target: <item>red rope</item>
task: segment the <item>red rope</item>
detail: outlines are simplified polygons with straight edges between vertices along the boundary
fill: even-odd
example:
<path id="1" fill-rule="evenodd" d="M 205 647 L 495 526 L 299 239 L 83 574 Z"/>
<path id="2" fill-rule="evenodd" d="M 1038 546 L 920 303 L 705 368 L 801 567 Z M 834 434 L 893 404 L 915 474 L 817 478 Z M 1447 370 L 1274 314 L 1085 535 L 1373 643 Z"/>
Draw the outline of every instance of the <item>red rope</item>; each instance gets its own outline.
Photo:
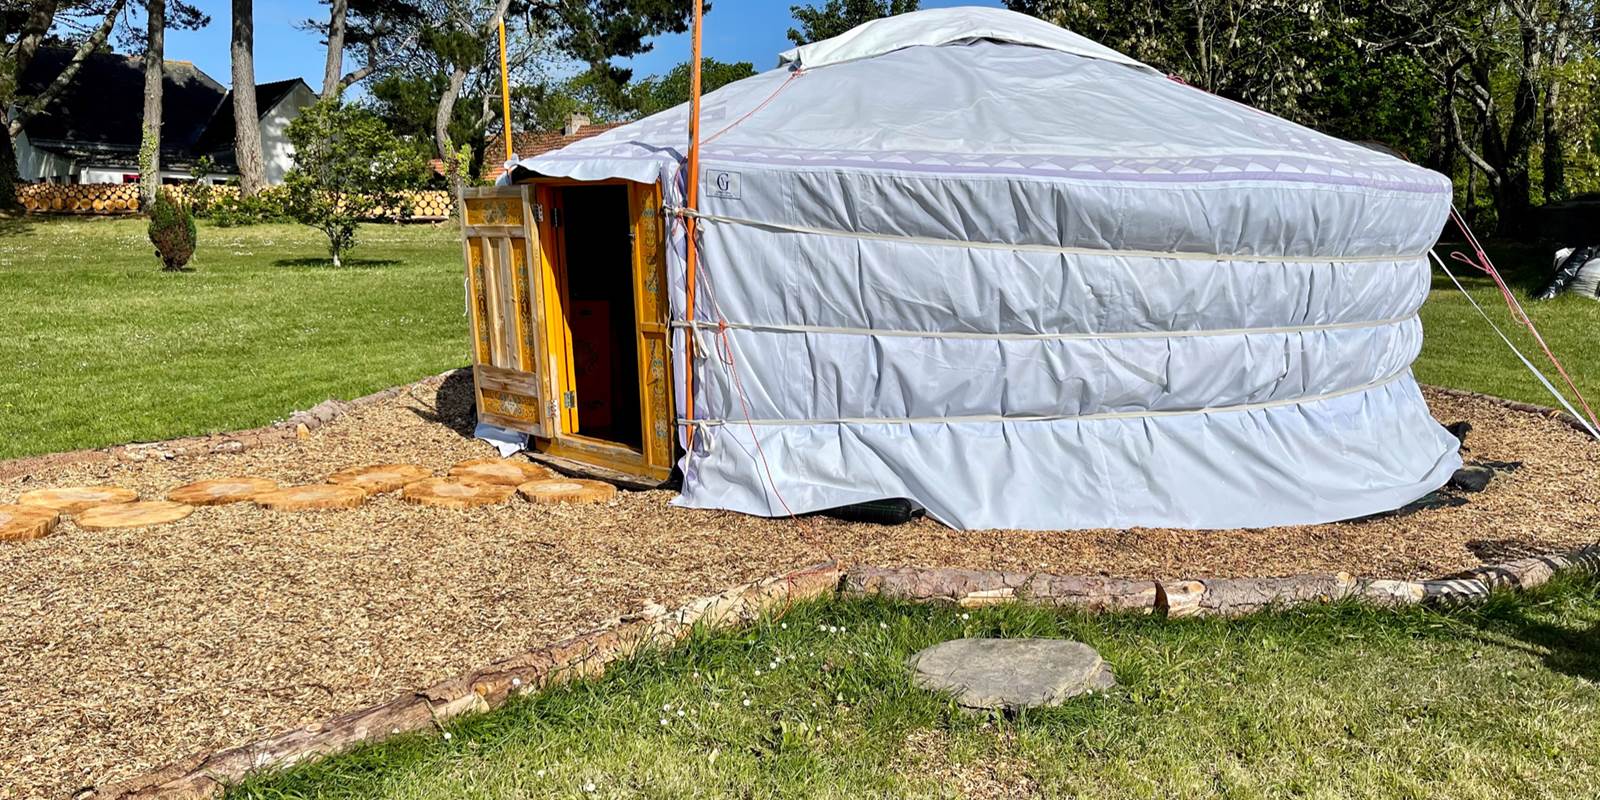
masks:
<path id="1" fill-rule="evenodd" d="M 1452 207 L 1451 218 L 1462 232 L 1474 252 L 1476 258 L 1460 251 L 1453 251 L 1449 254 L 1452 259 L 1486 273 L 1495 283 L 1514 321 L 1524 326 L 1531 334 L 1547 358 L 1573 393 L 1593 426 L 1600 430 L 1600 422 L 1574 381 L 1546 342 L 1484 250 L 1479 241 L 1456 209 Z"/>
<path id="2" fill-rule="evenodd" d="M 791 82 L 803 74 L 803 70 L 795 69 L 789 75 L 770 95 L 759 104 L 736 120 L 702 141 L 702 144 L 709 144 L 721 136 L 744 122 L 771 103 Z"/>

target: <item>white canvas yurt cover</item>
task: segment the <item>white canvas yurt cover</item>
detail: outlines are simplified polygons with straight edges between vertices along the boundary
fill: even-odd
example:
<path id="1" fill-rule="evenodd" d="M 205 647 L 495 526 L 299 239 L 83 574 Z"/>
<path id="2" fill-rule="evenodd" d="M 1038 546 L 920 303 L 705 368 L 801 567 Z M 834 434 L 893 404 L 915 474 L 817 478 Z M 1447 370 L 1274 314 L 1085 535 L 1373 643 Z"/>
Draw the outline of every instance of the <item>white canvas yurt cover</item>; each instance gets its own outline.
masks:
<path id="1" fill-rule="evenodd" d="M 1187 86 L 1110 49 L 1036 19 L 996 9 L 962 8 L 906 13 L 782 54 L 779 68 L 724 87 L 703 99 L 697 325 L 685 324 L 684 222 L 669 223 L 677 408 L 684 409 L 685 372 L 692 369 L 696 435 L 682 462 L 681 505 L 777 516 L 884 498 L 909 498 L 958 528 L 1223 527 L 1318 523 L 1394 509 L 1440 486 L 1460 464 L 1456 440 L 1432 419 L 1410 371 L 1423 337 L 1417 313 L 1430 285 L 1426 258 L 1452 203 L 1447 177 Z M 682 204 L 688 109 L 682 106 L 517 165 L 523 175 L 661 182 L 667 207 Z M 684 363 L 684 337 L 696 336 L 694 364 Z"/>

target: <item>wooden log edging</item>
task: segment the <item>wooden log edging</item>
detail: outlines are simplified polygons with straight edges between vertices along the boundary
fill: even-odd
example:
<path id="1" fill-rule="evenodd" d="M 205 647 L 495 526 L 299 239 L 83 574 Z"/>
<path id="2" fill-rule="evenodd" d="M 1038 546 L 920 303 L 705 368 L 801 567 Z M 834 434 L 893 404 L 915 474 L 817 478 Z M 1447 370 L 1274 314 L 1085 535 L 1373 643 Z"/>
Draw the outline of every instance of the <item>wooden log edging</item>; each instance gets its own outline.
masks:
<path id="1" fill-rule="evenodd" d="M 908 568 L 854 567 L 845 571 L 839 591 L 842 597 L 879 597 L 914 602 L 939 602 L 971 607 L 1014 601 L 1095 611 L 1125 611 L 1162 614 L 1172 617 L 1203 616 L 1237 616 L 1271 608 L 1355 599 L 1382 605 L 1458 605 L 1482 601 L 1498 590 L 1528 590 L 1547 583 L 1556 573 L 1570 569 L 1600 576 L 1600 546 L 1600 542 L 1580 549 L 1479 567 L 1455 576 L 1423 581 L 1359 578 L 1346 573 L 1316 574 L 1276 577 L 1135 580 L 1096 576 L 1064 576 L 1052 574 L 941 568 L 926 569 Z"/>
<path id="2" fill-rule="evenodd" d="M 497 709 L 513 696 L 604 673 L 606 666 L 646 649 L 670 646 L 688 636 L 696 626 L 723 627 L 749 623 L 765 613 L 780 611 L 793 603 L 836 594 L 843 571 L 837 564 L 829 562 L 746 584 L 690 602 L 674 611 L 659 609 L 621 617 L 591 631 L 504 660 L 382 703 L 231 749 L 197 755 L 145 775 L 99 789 L 85 796 L 105 800 L 128 800 L 156 798 L 212 798 L 256 771 L 287 767 L 307 759 L 335 754 L 358 745 L 437 726 L 455 717 Z"/>

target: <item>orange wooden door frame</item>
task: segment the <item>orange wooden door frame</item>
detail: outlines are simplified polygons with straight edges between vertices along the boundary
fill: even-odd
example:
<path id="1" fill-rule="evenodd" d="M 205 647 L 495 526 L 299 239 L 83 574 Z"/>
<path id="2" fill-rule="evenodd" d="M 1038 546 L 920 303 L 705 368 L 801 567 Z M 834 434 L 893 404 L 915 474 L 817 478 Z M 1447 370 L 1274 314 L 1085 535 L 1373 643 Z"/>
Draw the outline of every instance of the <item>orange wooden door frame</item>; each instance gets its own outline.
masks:
<path id="1" fill-rule="evenodd" d="M 533 178 L 530 182 L 544 274 L 542 322 L 551 366 L 551 384 L 558 400 L 549 434 L 534 441 L 539 451 L 659 481 L 670 476 L 676 452 L 666 259 L 665 229 L 659 185 L 620 180 L 578 181 L 567 179 Z M 577 410 L 570 308 L 565 227 L 557 224 L 565 212 L 561 190 L 571 186 L 623 185 L 628 191 L 629 226 L 632 240 L 630 266 L 634 302 L 638 389 L 640 396 L 642 446 L 637 448 L 582 435 Z"/>

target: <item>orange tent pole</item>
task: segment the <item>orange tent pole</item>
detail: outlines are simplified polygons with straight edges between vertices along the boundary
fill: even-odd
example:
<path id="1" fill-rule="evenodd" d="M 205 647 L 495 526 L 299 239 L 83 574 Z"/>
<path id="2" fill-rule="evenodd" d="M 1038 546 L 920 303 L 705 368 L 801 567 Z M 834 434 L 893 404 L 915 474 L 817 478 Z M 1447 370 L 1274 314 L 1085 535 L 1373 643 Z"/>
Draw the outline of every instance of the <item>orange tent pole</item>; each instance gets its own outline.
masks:
<path id="1" fill-rule="evenodd" d="M 500 81 L 502 93 L 503 133 L 505 143 L 505 160 L 509 163 L 514 157 L 508 72 L 505 22 L 502 14 L 498 21 L 498 39 L 500 62 Z"/>
<path id="2" fill-rule="evenodd" d="M 686 302 L 685 313 L 688 324 L 685 348 L 686 382 L 685 418 L 691 422 L 686 435 L 687 446 L 692 448 L 695 432 L 692 422 L 694 418 L 694 351 L 697 260 L 696 219 L 692 214 L 697 210 L 699 175 L 698 165 L 700 140 L 701 70 L 702 63 L 701 46 L 703 0 L 694 0 L 690 89 L 689 144 L 687 156 L 684 206 L 691 214 L 685 215 L 686 237 Z"/>

